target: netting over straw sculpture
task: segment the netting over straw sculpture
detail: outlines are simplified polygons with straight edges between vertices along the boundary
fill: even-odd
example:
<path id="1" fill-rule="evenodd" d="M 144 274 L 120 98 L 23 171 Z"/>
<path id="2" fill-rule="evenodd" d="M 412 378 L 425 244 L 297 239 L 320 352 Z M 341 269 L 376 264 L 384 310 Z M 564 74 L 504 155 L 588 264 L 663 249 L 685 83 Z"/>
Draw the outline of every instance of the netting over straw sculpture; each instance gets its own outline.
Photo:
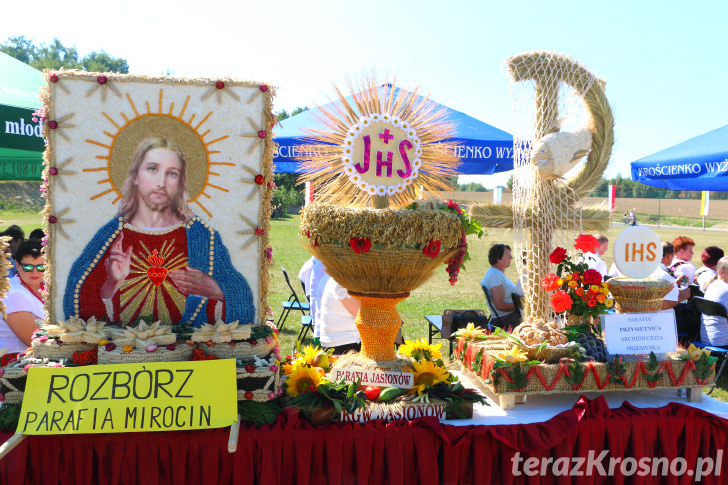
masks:
<path id="1" fill-rule="evenodd" d="M 613 143 L 613 117 L 605 95 L 604 81 L 598 79 L 582 65 L 563 55 L 545 51 L 536 51 L 505 59 L 505 69 L 510 81 L 515 124 L 514 141 L 514 159 L 513 202 L 511 206 L 486 204 L 474 206 L 471 213 L 487 227 L 512 228 L 514 232 L 514 252 L 518 272 L 522 277 L 528 315 L 538 316 L 547 320 L 552 318 L 547 294 L 540 287 L 540 281 L 549 271 L 549 255 L 557 245 L 570 248 L 576 233 L 602 231 L 608 227 L 609 213 L 605 209 L 583 207 L 581 200 L 596 186 L 608 163 Z M 588 160 L 577 170 L 573 170 L 586 155 Z"/>

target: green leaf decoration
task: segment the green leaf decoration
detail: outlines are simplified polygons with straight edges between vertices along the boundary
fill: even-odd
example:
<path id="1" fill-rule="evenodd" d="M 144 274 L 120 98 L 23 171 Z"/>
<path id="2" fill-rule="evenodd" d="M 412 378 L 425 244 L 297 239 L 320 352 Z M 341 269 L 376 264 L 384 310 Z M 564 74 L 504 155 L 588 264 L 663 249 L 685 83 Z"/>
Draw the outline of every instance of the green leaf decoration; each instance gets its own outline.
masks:
<path id="1" fill-rule="evenodd" d="M 694 372 L 695 378 L 703 380 L 709 378 L 713 372 L 713 364 L 717 361 L 717 357 L 708 356 L 706 353 L 702 353 L 698 359 L 694 361 L 696 368 Z"/>
<path id="2" fill-rule="evenodd" d="M 528 371 L 524 371 L 520 364 L 521 363 L 516 363 L 512 368 L 510 375 L 512 382 L 508 383 L 508 390 L 519 390 L 525 388 L 528 382 L 526 375 Z"/>
<path id="3" fill-rule="evenodd" d="M 13 404 L 3 403 L 0 407 L 0 430 L 7 432 L 14 433 L 17 428 L 19 420 L 21 408 L 21 404 Z"/>
<path id="4" fill-rule="evenodd" d="M 266 402 L 259 402 L 248 400 L 238 402 L 238 410 L 241 420 L 252 423 L 257 426 L 274 423 L 281 412 L 282 408 L 278 399 Z"/>
<path id="5" fill-rule="evenodd" d="M 584 365 L 577 361 L 574 361 L 568 368 L 570 375 L 566 375 L 564 378 L 569 385 L 575 386 L 582 382 L 585 372 Z"/>
<path id="6" fill-rule="evenodd" d="M 654 372 L 659 367 L 659 363 L 656 356 L 654 352 L 650 352 L 649 358 L 646 364 L 645 365 L 646 369 L 650 372 Z"/>
<path id="7" fill-rule="evenodd" d="M 612 362 L 607 362 L 607 371 L 610 373 L 609 382 L 615 384 L 620 384 L 624 385 L 624 383 L 620 377 L 626 374 L 626 364 L 622 360 L 620 355 L 616 355 Z"/>

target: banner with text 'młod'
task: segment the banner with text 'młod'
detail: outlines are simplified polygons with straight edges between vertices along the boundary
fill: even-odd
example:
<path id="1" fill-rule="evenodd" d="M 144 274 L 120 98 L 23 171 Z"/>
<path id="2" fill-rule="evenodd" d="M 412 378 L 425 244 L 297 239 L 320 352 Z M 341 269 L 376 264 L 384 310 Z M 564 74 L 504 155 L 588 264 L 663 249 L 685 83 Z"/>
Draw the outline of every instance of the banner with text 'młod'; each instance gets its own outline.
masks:
<path id="1" fill-rule="evenodd" d="M 183 430 L 227 427 L 237 421 L 237 397 L 235 359 L 221 359 L 207 361 L 143 363 L 87 366 L 68 368 L 30 367 L 17 432 L 30 435 L 104 433 Z"/>

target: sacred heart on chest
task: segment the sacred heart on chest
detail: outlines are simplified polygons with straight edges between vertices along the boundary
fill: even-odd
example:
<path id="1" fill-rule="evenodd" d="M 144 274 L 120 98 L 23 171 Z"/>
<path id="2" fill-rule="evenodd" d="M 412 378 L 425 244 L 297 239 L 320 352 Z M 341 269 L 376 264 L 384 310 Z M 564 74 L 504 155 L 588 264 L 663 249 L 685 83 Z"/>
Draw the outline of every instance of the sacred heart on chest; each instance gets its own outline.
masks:
<path id="1" fill-rule="evenodd" d="M 158 255 L 157 249 L 154 249 L 152 253 L 148 258 L 148 262 L 149 262 L 151 266 L 147 268 L 147 275 L 151 282 L 157 286 L 160 286 L 166 278 L 168 272 L 166 268 L 162 266 L 166 258 Z"/>

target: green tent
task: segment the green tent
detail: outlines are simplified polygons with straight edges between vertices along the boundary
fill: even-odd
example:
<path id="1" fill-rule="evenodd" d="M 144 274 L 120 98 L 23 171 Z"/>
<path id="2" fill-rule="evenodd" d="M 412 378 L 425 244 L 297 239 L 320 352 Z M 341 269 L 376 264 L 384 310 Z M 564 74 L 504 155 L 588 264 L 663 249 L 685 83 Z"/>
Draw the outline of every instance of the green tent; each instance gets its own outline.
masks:
<path id="1" fill-rule="evenodd" d="M 41 124 L 32 120 L 34 110 L 41 106 L 38 94 L 45 81 L 41 72 L 0 51 L 0 180 L 41 180 L 43 144 Z"/>

